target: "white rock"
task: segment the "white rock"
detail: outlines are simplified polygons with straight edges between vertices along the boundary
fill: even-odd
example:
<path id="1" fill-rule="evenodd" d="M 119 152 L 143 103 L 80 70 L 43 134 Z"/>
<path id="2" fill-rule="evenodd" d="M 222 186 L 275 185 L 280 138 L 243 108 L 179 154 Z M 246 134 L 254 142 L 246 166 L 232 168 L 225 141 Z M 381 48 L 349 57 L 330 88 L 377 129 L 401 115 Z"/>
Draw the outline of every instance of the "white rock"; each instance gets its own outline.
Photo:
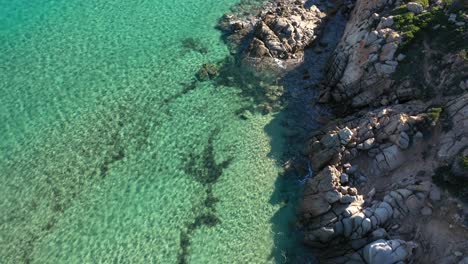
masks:
<path id="1" fill-rule="evenodd" d="M 468 88 L 468 80 L 464 81 L 460 81 L 459 86 L 460 89 L 465 90 Z"/>
<path id="2" fill-rule="evenodd" d="M 379 207 L 377 209 L 376 207 L 375 213 L 374 211 L 376 217 L 380 220 L 380 224 L 384 224 L 388 219 L 389 218 L 389 214 L 387 210 L 385 208 Z"/>
<path id="3" fill-rule="evenodd" d="M 348 45 L 353 45 L 357 43 L 363 39 L 367 33 L 367 32 L 363 30 L 350 35 L 346 38 L 346 41 Z"/>
<path id="4" fill-rule="evenodd" d="M 423 207 L 421 210 L 421 214 L 425 216 L 429 216 L 432 215 L 432 209 L 428 207 Z"/>
<path id="5" fill-rule="evenodd" d="M 379 38 L 384 38 L 391 32 L 393 32 L 393 30 L 389 28 L 384 28 L 386 29 L 379 29 L 378 32 Z"/>
<path id="6" fill-rule="evenodd" d="M 385 229 L 383 228 L 379 228 L 375 230 L 372 233 L 372 237 L 377 239 L 379 238 L 383 238 L 387 236 L 387 233 Z"/>
<path id="7" fill-rule="evenodd" d="M 356 197 L 354 196 L 349 195 L 345 195 L 341 197 L 340 202 L 341 203 L 345 204 L 354 203 L 352 202 L 356 201 Z"/>
<path id="8" fill-rule="evenodd" d="M 369 57 L 368 62 L 371 63 L 376 62 L 378 59 L 378 55 L 374 53 L 370 54 Z"/>
<path id="9" fill-rule="evenodd" d="M 353 136 L 353 132 L 347 127 L 346 127 L 342 129 L 338 132 L 339 138 L 340 136 L 340 141 L 342 145 L 347 145 L 351 140 Z"/>
<path id="10" fill-rule="evenodd" d="M 367 245 L 363 250 L 364 256 L 363 256 L 367 264 L 387 264 L 396 263 L 400 261 L 403 262 L 405 261 L 409 254 L 406 249 L 405 242 L 397 240 L 387 240 L 379 239 Z"/>
<path id="11" fill-rule="evenodd" d="M 402 36 L 396 32 L 390 32 L 387 37 L 386 39 L 387 43 L 393 42 L 398 43 L 400 43 L 402 40 Z"/>
<path id="12" fill-rule="evenodd" d="M 415 139 L 418 140 L 422 140 L 424 136 L 422 132 L 418 131 L 414 136 Z"/>
<path id="13" fill-rule="evenodd" d="M 340 182 L 343 184 L 345 184 L 349 182 L 349 175 L 345 173 L 343 173 L 340 177 Z"/>
<path id="14" fill-rule="evenodd" d="M 365 218 L 362 222 L 362 233 L 365 234 L 370 231 L 372 227 L 371 222 L 372 221 L 368 218 Z"/>
<path id="15" fill-rule="evenodd" d="M 407 149 L 409 145 L 409 137 L 406 132 L 401 132 L 399 136 L 398 142 L 398 146 L 403 149 Z"/>
<path id="16" fill-rule="evenodd" d="M 367 34 L 366 43 L 368 45 L 374 42 L 378 39 L 378 32 L 374 30 L 375 31 L 372 31 Z"/>
<path id="17" fill-rule="evenodd" d="M 364 142 L 357 145 L 357 148 L 362 150 L 366 150 L 370 149 L 374 146 L 375 138 L 370 138 L 364 141 Z"/>
<path id="18" fill-rule="evenodd" d="M 376 20 L 380 18 L 380 15 L 377 13 L 373 13 L 372 15 L 372 19 Z"/>
<path id="19" fill-rule="evenodd" d="M 392 60 L 395 53 L 398 48 L 398 45 L 394 43 L 386 43 L 382 48 L 379 58 L 380 61 L 390 61 Z"/>
<path id="20" fill-rule="evenodd" d="M 403 61 L 406 57 L 406 55 L 400 53 L 397 57 L 397 61 Z"/>
<path id="21" fill-rule="evenodd" d="M 352 165 L 354 166 L 349 166 L 346 170 L 346 172 L 350 174 L 354 174 L 358 169 L 358 165 Z"/>
<path id="22" fill-rule="evenodd" d="M 383 171 L 391 171 L 397 168 L 398 167 L 405 161 L 402 155 L 401 156 L 401 151 L 396 145 L 392 145 L 392 146 L 386 148 L 379 154 L 375 156 L 375 160 L 377 163 L 378 168 Z"/>
<path id="23" fill-rule="evenodd" d="M 376 71 L 381 75 L 389 75 L 395 72 L 396 70 L 396 66 L 392 65 L 384 64 L 380 63 L 376 63 L 375 66 Z"/>
<path id="24" fill-rule="evenodd" d="M 452 12 L 449 16 L 448 21 L 451 21 L 449 22 L 455 23 L 456 21 L 456 19 L 457 15 L 453 13 Z"/>
<path id="25" fill-rule="evenodd" d="M 412 2 L 410 2 L 406 5 L 408 10 L 409 11 L 413 13 L 418 14 L 422 13 L 424 9 L 422 5 L 418 3 Z"/>
<path id="26" fill-rule="evenodd" d="M 325 199 L 326 199 L 328 203 L 334 203 L 340 200 L 343 195 L 339 192 L 332 190 L 334 191 L 329 191 L 325 193 Z"/>
<path id="27" fill-rule="evenodd" d="M 433 201 L 440 201 L 441 199 L 441 193 L 439 188 L 435 186 L 432 186 L 431 190 L 429 194 L 429 198 Z"/>
<path id="28" fill-rule="evenodd" d="M 339 138 L 337 134 L 327 134 L 326 136 L 322 137 L 323 138 L 319 141 L 327 148 L 333 148 L 338 146 L 339 144 Z"/>
<path id="29" fill-rule="evenodd" d="M 378 29 L 391 27 L 394 23 L 393 17 L 391 16 L 387 17 L 382 17 L 380 22 L 377 28 Z"/>

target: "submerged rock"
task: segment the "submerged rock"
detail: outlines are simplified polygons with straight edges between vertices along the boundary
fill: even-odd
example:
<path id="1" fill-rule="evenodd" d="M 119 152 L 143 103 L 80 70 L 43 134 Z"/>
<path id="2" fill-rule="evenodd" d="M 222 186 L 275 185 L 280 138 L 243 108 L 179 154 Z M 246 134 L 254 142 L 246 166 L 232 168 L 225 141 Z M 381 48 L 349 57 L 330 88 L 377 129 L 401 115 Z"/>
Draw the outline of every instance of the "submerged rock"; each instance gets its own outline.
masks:
<path id="1" fill-rule="evenodd" d="M 219 70 L 217 65 L 209 63 L 205 63 L 207 64 L 203 64 L 199 71 L 198 71 L 196 75 L 198 80 L 202 81 L 206 81 L 215 78 L 217 75 L 218 77 L 218 70 Z"/>

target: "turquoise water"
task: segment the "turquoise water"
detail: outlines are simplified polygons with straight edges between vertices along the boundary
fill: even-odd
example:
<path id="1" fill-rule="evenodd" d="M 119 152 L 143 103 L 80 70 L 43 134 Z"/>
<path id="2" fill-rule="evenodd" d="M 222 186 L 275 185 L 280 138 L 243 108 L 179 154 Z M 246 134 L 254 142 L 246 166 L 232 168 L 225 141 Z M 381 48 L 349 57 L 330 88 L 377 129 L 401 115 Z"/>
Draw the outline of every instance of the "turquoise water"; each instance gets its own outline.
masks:
<path id="1" fill-rule="evenodd" d="M 281 172 L 281 146 L 285 144 L 281 135 L 280 116 L 255 114 L 246 120 L 237 117 L 240 110 L 252 106 L 251 100 L 241 95 L 242 87 L 224 87 L 211 82 L 196 82 L 194 76 L 202 64 L 223 60 L 229 53 L 215 27 L 217 20 L 236 0 L 189 0 L 183 1 L 141 0 L 137 1 L 109 0 L 46 0 L 42 1 L 0 0 L 0 190 L 1 196 L 0 249 L 1 263 L 260 263 L 283 262 L 291 236 L 287 231 L 293 223 L 294 208 L 281 201 Z M 195 49 L 186 43 L 195 43 Z"/>

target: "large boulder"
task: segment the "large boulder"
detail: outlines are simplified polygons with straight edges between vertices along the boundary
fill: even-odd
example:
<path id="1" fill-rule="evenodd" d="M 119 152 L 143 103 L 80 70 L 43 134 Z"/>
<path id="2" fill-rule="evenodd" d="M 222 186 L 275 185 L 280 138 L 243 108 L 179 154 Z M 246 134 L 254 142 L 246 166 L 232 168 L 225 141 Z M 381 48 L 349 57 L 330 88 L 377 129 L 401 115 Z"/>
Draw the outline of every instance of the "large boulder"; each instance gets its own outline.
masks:
<path id="1" fill-rule="evenodd" d="M 383 46 L 379 57 L 380 61 L 388 61 L 393 60 L 395 52 L 397 51 L 398 47 L 398 45 L 392 42 L 393 43 L 388 43 Z"/>
<path id="2" fill-rule="evenodd" d="M 450 118 L 450 123 L 452 124 L 452 128 L 448 131 L 441 135 L 440 144 L 438 145 L 437 160 L 445 162 L 452 162 L 456 157 L 462 150 L 468 148 L 468 134 L 465 132 L 468 131 L 468 93 L 466 93 L 461 96 L 447 103 L 444 109 Z"/>
<path id="3" fill-rule="evenodd" d="M 303 203 L 301 208 L 301 212 L 303 216 L 307 218 L 311 217 L 315 217 L 323 214 L 327 212 L 331 209 L 331 205 L 329 203 L 322 194 L 319 194 L 315 195 L 309 195 L 304 197 Z"/>
<path id="4" fill-rule="evenodd" d="M 413 13 L 418 14 L 422 13 L 424 9 L 422 5 L 418 3 L 414 2 L 409 2 L 406 6 L 408 10 L 409 11 Z"/>
<path id="5" fill-rule="evenodd" d="M 351 131 L 348 127 L 344 127 L 346 128 L 341 129 L 338 133 L 340 139 L 340 143 L 343 145 L 347 145 L 350 142 L 354 135 L 352 129 Z"/>
<path id="6" fill-rule="evenodd" d="M 391 264 L 400 262 L 404 262 L 411 256 L 412 250 L 415 246 L 413 243 L 409 243 L 401 240 L 387 240 L 379 239 L 369 244 L 364 248 L 363 253 L 364 258 L 367 264 Z"/>
<path id="7" fill-rule="evenodd" d="M 307 218 L 314 217 L 321 215 L 327 212 L 331 209 L 330 203 L 336 202 L 340 198 L 339 194 L 335 197 L 333 197 L 335 187 L 339 185 L 340 177 L 340 173 L 335 167 L 331 166 L 327 166 L 318 174 L 314 177 L 308 180 L 304 192 L 304 199 L 302 204 L 300 210 L 303 216 Z"/>
<path id="8" fill-rule="evenodd" d="M 383 172 L 388 172 L 393 170 L 397 168 L 404 162 L 404 158 L 400 149 L 395 145 L 392 145 L 384 149 L 377 156 L 376 154 L 375 160 L 378 168 Z"/>
<path id="9" fill-rule="evenodd" d="M 332 148 L 330 149 L 324 149 L 320 151 L 317 153 L 311 153 L 311 162 L 312 166 L 315 170 L 319 170 L 322 168 L 339 153 L 339 149 L 337 148 Z"/>

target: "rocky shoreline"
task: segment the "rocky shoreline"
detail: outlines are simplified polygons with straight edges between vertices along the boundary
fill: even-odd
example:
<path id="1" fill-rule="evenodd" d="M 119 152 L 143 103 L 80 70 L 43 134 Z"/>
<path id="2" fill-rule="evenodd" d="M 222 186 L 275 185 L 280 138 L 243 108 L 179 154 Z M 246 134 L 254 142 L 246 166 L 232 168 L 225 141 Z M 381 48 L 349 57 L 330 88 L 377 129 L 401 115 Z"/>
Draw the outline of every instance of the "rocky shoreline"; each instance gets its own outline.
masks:
<path id="1" fill-rule="evenodd" d="M 311 172 L 305 180 L 304 195 L 298 209 L 299 217 L 298 225 L 304 234 L 304 242 L 322 263 L 468 263 L 468 108 L 467 9 L 461 1 L 407 2 L 389 0 L 345 2 L 327 2 L 272 0 L 262 4 L 255 3 L 237 7 L 234 13 L 225 15 L 219 24 L 231 49 L 245 67 L 254 66 L 255 70 L 272 69 L 282 75 L 286 93 L 297 107 L 308 108 L 300 121 L 322 125 L 304 125 L 302 133 L 292 133 L 291 138 L 301 138 L 303 147 L 299 153 L 309 161 Z M 326 41 L 325 36 L 340 16 L 348 21 L 335 42 Z M 304 175 L 309 168 L 286 162 L 285 169 Z M 336 118 L 319 116 L 318 109 L 332 108 Z M 454 192 L 444 188 L 444 184 L 456 184 L 458 189 Z M 319 62 L 328 59 L 327 67 Z"/>

